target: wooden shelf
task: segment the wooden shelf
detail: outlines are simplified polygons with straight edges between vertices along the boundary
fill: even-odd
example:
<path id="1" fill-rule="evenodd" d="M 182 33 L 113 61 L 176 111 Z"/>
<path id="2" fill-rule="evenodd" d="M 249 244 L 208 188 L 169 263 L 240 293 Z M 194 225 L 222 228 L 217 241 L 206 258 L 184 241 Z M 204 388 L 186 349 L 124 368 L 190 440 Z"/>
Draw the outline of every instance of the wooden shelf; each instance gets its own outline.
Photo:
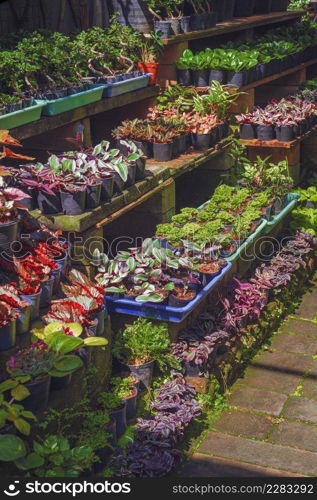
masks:
<path id="1" fill-rule="evenodd" d="M 195 31 L 183 34 L 177 35 L 169 39 L 164 39 L 163 42 L 166 45 L 170 45 L 182 42 L 210 37 L 213 37 L 235 32 L 272 24 L 280 23 L 294 20 L 302 16 L 305 12 L 303 9 L 298 11 L 286 12 L 275 12 L 268 14 L 253 16 L 246 18 L 235 18 L 234 20 L 217 24 L 216 27 L 205 30 Z"/>
<path id="2" fill-rule="evenodd" d="M 149 86 L 145 88 L 110 98 L 104 98 L 101 100 L 91 104 L 54 116 L 43 117 L 39 120 L 10 130 L 12 136 L 19 140 L 30 138 L 64 126 L 93 116 L 102 113 L 116 109 L 136 102 L 155 97 L 159 94 L 160 88 L 157 86 Z"/>
<path id="3" fill-rule="evenodd" d="M 262 141 L 257 139 L 249 140 L 241 140 L 241 142 L 244 146 L 256 148 L 272 148 L 291 149 L 295 146 L 299 144 L 303 141 L 308 138 L 312 135 L 317 132 L 317 125 L 311 129 L 303 135 L 295 138 L 293 141 L 285 142 L 281 142 L 277 140 L 266 141 Z"/>

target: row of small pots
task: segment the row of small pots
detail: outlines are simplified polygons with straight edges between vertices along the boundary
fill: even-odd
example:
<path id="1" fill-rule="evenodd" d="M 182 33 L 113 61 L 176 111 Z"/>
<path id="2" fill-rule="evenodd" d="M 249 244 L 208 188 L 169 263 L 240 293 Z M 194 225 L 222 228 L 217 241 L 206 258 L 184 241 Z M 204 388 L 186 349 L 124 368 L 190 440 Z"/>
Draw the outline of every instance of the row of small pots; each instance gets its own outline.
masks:
<path id="1" fill-rule="evenodd" d="M 19 102 L 10 104 L 0 105 L 0 116 L 2 116 L 8 113 L 10 113 L 24 109 L 25 109 L 33 105 L 34 102 L 34 98 L 30 97 L 26 97 L 22 99 Z"/>
<path id="2" fill-rule="evenodd" d="M 272 75 L 281 72 L 313 58 L 316 51 L 316 45 L 295 54 L 292 54 L 282 59 L 274 60 L 267 63 L 263 63 L 246 70 L 237 72 L 233 71 L 228 71 L 220 69 L 203 69 L 199 70 L 187 69 L 177 69 L 177 81 L 181 86 L 209 87 L 212 81 L 217 81 L 223 84 L 234 85 L 238 87 L 244 86 Z"/>
<path id="3" fill-rule="evenodd" d="M 183 154 L 185 154 L 190 147 L 194 147 L 197 151 L 209 148 L 215 146 L 220 141 L 228 135 L 229 129 L 228 123 L 225 122 L 214 127 L 210 133 L 206 134 L 202 134 L 190 133 L 186 135 L 182 135 L 176 136 L 172 142 L 166 143 L 155 143 L 147 141 L 140 141 L 132 140 L 137 146 L 138 148 L 142 150 L 147 158 L 153 158 L 159 162 L 169 161 Z"/>
<path id="4" fill-rule="evenodd" d="M 145 163 L 145 159 L 140 159 L 134 164 L 129 165 L 128 170 L 128 178 L 125 183 L 117 172 L 108 173 L 104 178 L 96 179 L 94 184 L 85 186 L 84 190 L 73 192 L 58 191 L 53 195 L 34 189 L 30 189 L 25 192 L 31 196 L 31 198 L 26 198 L 20 202 L 30 210 L 38 208 L 44 214 L 55 214 L 62 213 L 66 215 L 78 215 L 82 213 L 86 210 L 88 211 L 96 208 L 105 203 L 110 202 L 114 194 L 119 194 L 125 189 L 134 185 L 136 181 L 144 179 Z"/>
<path id="5" fill-rule="evenodd" d="M 200 30 L 204 30 L 212 28 L 216 25 L 217 21 L 217 12 L 210 12 L 212 13 L 193 14 L 190 16 L 184 16 L 180 18 L 168 19 L 161 21 L 154 21 L 154 28 L 157 33 L 160 32 L 162 38 L 167 39 L 180 34 L 181 33 L 186 33 Z"/>
<path id="6" fill-rule="evenodd" d="M 240 125 L 240 138 L 244 140 L 250 140 L 257 139 L 263 141 L 277 140 L 281 142 L 289 142 L 295 139 L 295 137 L 304 135 L 304 134 L 317 125 L 317 115 L 312 115 L 298 124 L 299 125 L 280 126 L 270 125 L 266 125 L 244 124 Z"/>

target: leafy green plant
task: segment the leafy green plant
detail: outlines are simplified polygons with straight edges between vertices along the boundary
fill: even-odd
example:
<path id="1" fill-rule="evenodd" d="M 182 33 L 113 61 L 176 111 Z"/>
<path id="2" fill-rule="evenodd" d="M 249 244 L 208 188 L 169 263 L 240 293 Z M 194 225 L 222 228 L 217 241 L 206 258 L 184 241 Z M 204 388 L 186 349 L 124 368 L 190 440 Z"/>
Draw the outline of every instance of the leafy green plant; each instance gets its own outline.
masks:
<path id="1" fill-rule="evenodd" d="M 121 407 L 123 404 L 123 400 L 119 396 L 112 392 L 101 392 L 98 396 L 98 402 L 102 409 L 111 412 L 111 411 Z"/>
<path id="2" fill-rule="evenodd" d="M 112 377 L 110 380 L 110 384 L 112 387 L 113 393 L 119 397 L 119 398 L 124 399 L 129 397 L 133 394 L 134 388 L 133 382 L 131 378 L 127 377 L 126 378 L 116 377 Z"/>
<path id="3" fill-rule="evenodd" d="M 23 405 L 18 403 L 28 397 L 30 393 L 26 387 L 22 385 L 23 378 L 19 379 L 8 379 L 0 384 L 0 429 L 4 429 L 7 426 L 13 425 L 20 432 L 25 435 L 29 435 L 31 428 L 28 420 L 37 420 L 33 413 L 24 409 Z M 7 402 L 3 394 L 10 390 L 10 398 Z"/>

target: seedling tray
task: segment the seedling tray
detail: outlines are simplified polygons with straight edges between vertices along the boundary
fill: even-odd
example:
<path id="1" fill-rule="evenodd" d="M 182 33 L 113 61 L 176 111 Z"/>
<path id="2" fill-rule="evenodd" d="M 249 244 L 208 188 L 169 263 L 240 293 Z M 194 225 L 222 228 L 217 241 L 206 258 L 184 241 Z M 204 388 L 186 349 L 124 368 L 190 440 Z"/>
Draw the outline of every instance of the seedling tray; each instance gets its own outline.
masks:
<path id="1" fill-rule="evenodd" d="M 19 127 L 26 124 L 40 119 L 42 110 L 45 104 L 46 103 L 41 103 L 37 102 L 37 103 L 33 105 L 14 112 L 9 113 L 0 116 L 0 129 L 8 130 Z"/>
<path id="2" fill-rule="evenodd" d="M 140 89 L 148 86 L 149 78 L 151 74 L 145 74 L 145 75 L 129 79 L 114 83 L 111 83 L 106 86 L 103 91 L 103 97 L 109 98 L 120 95 Z M 99 86 L 101 84 L 95 84 Z"/>
<path id="3" fill-rule="evenodd" d="M 235 262 L 241 255 L 260 235 L 264 233 L 265 228 L 267 225 L 267 220 L 263 220 L 259 225 L 246 239 L 243 243 L 231 256 L 227 257 L 224 259 L 230 262 Z"/>
<path id="4" fill-rule="evenodd" d="M 42 114 L 46 116 L 52 116 L 66 112 L 86 105 L 101 100 L 104 89 L 107 85 L 99 85 L 95 86 L 91 89 L 68 96 L 54 100 L 47 101 L 47 100 L 36 101 L 45 105 Z"/>
<path id="5" fill-rule="evenodd" d="M 123 299 L 117 299 L 112 297 L 106 296 L 105 301 L 106 308 L 109 313 L 113 312 L 132 315 L 139 316 L 176 323 L 183 321 L 207 296 L 213 289 L 223 278 L 232 266 L 229 262 L 214 279 L 203 288 L 191 302 L 182 308 L 178 308 L 152 303 L 140 303 L 133 300 Z"/>
<path id="6" fill-rule="evenodd" d="M 300 197 L 300 195 L 296 193 L 289 193 L 286 198 L 286 206 L 282 209 L 280 213 L 274 216 L 268 221 L 264 230 L 264 234 L 269 234 L 276 225 L 280 222 L 294 209 L 297 204 Z"/>

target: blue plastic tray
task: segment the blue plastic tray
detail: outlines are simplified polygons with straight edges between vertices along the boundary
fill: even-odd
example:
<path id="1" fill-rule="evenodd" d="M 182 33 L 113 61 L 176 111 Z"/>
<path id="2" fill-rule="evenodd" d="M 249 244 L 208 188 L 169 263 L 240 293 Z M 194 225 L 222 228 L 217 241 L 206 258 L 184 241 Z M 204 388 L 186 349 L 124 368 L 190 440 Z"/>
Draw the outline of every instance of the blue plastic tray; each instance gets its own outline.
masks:
<path id="1" fill-rule="evenodd" d="M 105 295 L 105 303 L 107 310 L 109 313 L 113 312 L 132 315 L 139 316 L 171 322 L 178 323 L 185 319 L 213 289 L 222 279 L 230 269 L 233 266 L 229 262 L 216 277 L 202 289 L 192 301 L 183 308 L 178 308 L 151 303 L 140 303 L 133 300 L 123 299 L 116 299 Z"/>
<path id="2" fill-rule="evenodd" d="M 132 78 L 118 82 L 114 83 L 110 83 L 105 86 L 103 93 L 103 97 L 111 98 L 112 97 L 124 94 L 125 93 L 132 92 L 139 89 L 144 88 L 148 86 L 149 78 L 151 74 L 144 74 L 143 76 Z M 98 86 L 102 84 L 96 84 Z"/>

